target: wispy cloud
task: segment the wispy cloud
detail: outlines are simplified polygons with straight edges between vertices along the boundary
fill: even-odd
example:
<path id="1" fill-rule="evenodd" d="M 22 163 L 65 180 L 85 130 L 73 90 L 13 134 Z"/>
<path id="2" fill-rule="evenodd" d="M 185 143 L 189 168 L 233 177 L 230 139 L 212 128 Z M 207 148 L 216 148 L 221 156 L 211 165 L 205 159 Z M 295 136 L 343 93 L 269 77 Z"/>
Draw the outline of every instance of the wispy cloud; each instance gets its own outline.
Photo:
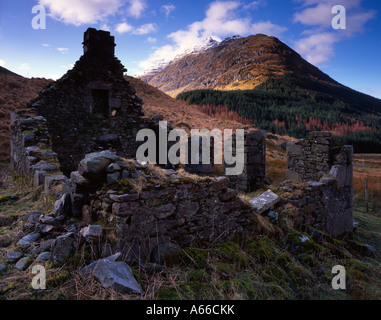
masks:
<path id="1" fill-rule="evenodd" d="M 304 31 L 302 35 L 307 35 L 296 42 L 296 50 L 311 63 L 318 65 L 327 61 L 334 55 L 334 44 L 364 31 L 365 25 L 369 20 L 373 19 L 376 13 L 374 10 L 364 10 L 361 6 L 362 0 L 343 0 L 339 3 L 344 6 L 346 10 L 347 30 L 333 30 L 332 25 L 332 20 L 334 16 L 331 9 L 338 4 L 336 0 L 295 0 L 301 5 L 295 13 L 293 17 L 293 22 L 302 24 L 309 28 Z"/>
<path id="2" fill-rule="evenodd" d="M 171 15 L 170 14 L 177 8 L 172 4 L 167 4 L 162 6 L 160 11 L 164 13 L 167 18 Z"/>
<path id="3" fill-rule="evenodd" d="M 217 40 L 230 35 L 239 34 L 243 36 L 258 33 L 262 33 L 274 36 L 280 36 L 287 28 L 274 24 L 269 21 L 262 21 L 253 23 L 250 18 L 240 16 L 244 5 L 238 1 L 216 1 L 209 4 L 205 14 L 205 18 L 201 21 L 197 21 L 191 24 L 184 30 L 179 30 L 170 34 L 167 36 L 171 43 L 157 49 L 147 60 L 140 62 L 139 66 L 143 69 L 150 69 L 157 60 L 166 61 L 171 60 L 183 52 L 193 48 L 204 39 L 211 37 Z"/>
<path id="4" fill-rule="evenodd" d="M 146 35 L 153 32 L 157 31 L 157 25 L 153 23 L 151 23 L 145 24 L 137 28 L 135 28 L 131 25 L 125 22 L 118 24 L 114 30 L 120 34 L 129 33 L 136 35 Z"/>
<path id="5" fill-rule="evenodd" d="M 148 34 L 157 30 L 157 28 L 156 24 L 152 23 L 148 23 L 150 24 L 145 24 L 138 28 L 133 31 L 133 34 L 140 35 L 144 35 Z"/>
<path id="6" fill-rule="evenodd" d="M 0 59 L 0 66 L 2 67 L 6 66 L 4 65 L 6 64 L 4 60 Z"/>
<path id="7" fill-rule="evenodd" d="M 70 49 L 68 48 L 64 48 L 60 47 L 56 49 L 62 54 L 65 55 L 69 53 L 70 51 Z"/>
<path id="8" fill-rule="evenodd" d="M 45 44 L 45 43 L 41 45 L 44 47 L 51 47 L 51 45 L 49 44 Z"/>
<path id="9" fill-rule="evenodd" d="M 152 37 L 148 37 L 147 39 L 147 43 L 148 42 L 153 44 L 157 42 L 157 39 Z"/>

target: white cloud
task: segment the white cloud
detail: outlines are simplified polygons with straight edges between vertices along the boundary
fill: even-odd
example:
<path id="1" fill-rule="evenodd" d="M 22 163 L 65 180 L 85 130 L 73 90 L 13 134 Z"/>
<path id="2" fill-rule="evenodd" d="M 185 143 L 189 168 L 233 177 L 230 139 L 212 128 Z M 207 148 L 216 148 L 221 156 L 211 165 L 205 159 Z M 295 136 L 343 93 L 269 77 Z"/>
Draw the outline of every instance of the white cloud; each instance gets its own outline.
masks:
<path id="1" fill-rule="evenodd" d="M 145 24 L 134 30 L 132 33 L 136 35 L 144 35 L 148 34 L 157 30 L 157 28 L 156 24 L 150 23 L 149 24 Z"/>
<path id="2" fill-rule="evenodd" d="M 237 34 L 244 36 L 258 33 L 262 33 L 274 36 L 280 36 L 286 29 L 286 28 L 273 24 L 270 21 L 253 23 L 249 18 L 243 18 L 238 15 L 242 9 L 242 3 L 238 1 L 215 1 L 210 4 L 205 14 L 205 18 L 201 21 L 197 21 L 191 24 L 184 30 L 179 30 L 168 35 L 172 43 L 159 48 L 146 60 L 139 63 L 140 67 L 145 70 L 152 68 L 156 61 L 169 61 L 173 59 L 179 54 L 192 49 L 204 39 L 211 37 L 217 40 L 221 40 L 221 37 Z"/>
<path id="3" fill-rule="evenodd" d="M 171 15 L 170 14 L 177 8 L 175 6 L 171 4 L 167 4 L 162 6 L 160 11 L 164 13 L 167 18 Z"/>
<path id="4" fill-rule="evenodd" d="M 334 44 L 364 31 L 365 24 L 375 16 L 376 12 L 372 10 L 365 11 L 361 6 L 362 0 L 341 0 L 340 4 L 344 6 L 346 10 L 346 30 L 333 30 L 332 25 L 332 20 L 335 16 L 332 12 L 332 8 L 338 4 L 337 0 L 297 0 L 301 5 L 298 11 L 294 14 L 293 19 L 294 23 L 299 23 L 311 28 L 304 31 L 303 34 L 308 36 L 299 40 L 296 44 L 296 50 L 305 58 L 310 62 L 314 64 L 320 64 L 329 60 L 334 54 Z"/>
<path id="5" fill-rule="evenodd" d="M 244 5 L 243 9 L 246 10 L 256 10 L 261 6 L 262 6 L 266 5 L 266 1 L 264 0 L 257 0 L 259 1 L 254 1 L 246 5 Z"/>
<path id="6" fill-rule="evenodd" d="M 69 53 L 70 51 L 70 49 L 69 48 L 65 48 L 59 47 L 61 48 L 57 48 L 57 49 L 61 54 L 65 55 Z"/>
<path id="7" fill-rule="evenodd" d="M 123 23 L 121 23 L 116 26 L 115 31 L 121 34 L 130 32 L 134 29 L 133 26 L 130 25 L 125 22 Z"/>
<path id="8" fill-rule="evenodd" d="M 152 37 L 148 37 L 147 40 L 147 42 L 152 43 L 153 43 L 153 44 L 157 42 L 157 39 Z"/>
<path id="9" fill-rule="evenodd" d="M 146 1 L 142 0 L 128 0 L 128 1 L 130 5 L 127 11 L 129 15 L 135 17 L 135 18 L 139 18 L 143 13 L 147 6 L 146 3 Z"/>
<path id="10" fill-rule="evenodd" d="M 39 0 L 39 4 L 45 6 L 48 10 L 50 16 L 55 19 L 63 22 L 67 24 L 72 24 L 76 26 L 95 23 L 101 21 L 105 18 L 118 12 L 118 9 L 124 4 L 124 0 L 80 0 L 82 1 L 74 0 Z"/>
<path id="11" fill-rule="evenodd" d="M 43 47 L 51 47 L 51 45 L 49 44 L 42 44 Z"/>
<path id="12" fill-rule="evenodd" d="M 296 47 L 296 51 L 303 56 L 306 60 L 315 65 L 318 65 L 329 60 L 334 54 L 333 44 L 339 41 L 338 37 L 331 33 L 327 32 L 323 33 L 314 34 L 297 42 Z"/>
<path id="13" fill-rule="evenodd" d="M 139 27 L 140 28 L 135 28 L 131 25 L 125 22 L 118 24 L 114 30 L 120 34 L 129 33 L 131 33 L 135 35 L 146 35 L 157 30 L 157 25 L 153 23 L 145 24 Z"/>
<path id="14" fill-rule="evenodd" d="M 0 66 L 2 67 L 6 66 L 4 65 L 6 64 L 4 60 L 0 59 Z"/>

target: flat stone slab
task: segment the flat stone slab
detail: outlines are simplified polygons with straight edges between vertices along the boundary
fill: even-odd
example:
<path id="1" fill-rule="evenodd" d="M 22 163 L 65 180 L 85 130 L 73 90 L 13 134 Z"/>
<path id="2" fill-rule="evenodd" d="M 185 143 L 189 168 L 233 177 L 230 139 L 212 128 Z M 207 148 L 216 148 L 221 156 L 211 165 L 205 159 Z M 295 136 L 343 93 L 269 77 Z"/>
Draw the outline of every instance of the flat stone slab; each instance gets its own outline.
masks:
<path id="1" fill-rule="evenodd" d="M 7 262 L 11 264 L 15 264 L 18 261 L 23 257 L 23 253 L 21 252 L 8 252 L 6 255 Z"/>
<path id="2" fill-rule="evenodd" d="M 88 278 L 91 274 L 95 276 L 99 281 L 103 287 L 129 294 L 141 294 L 143 293 L 142 289 L 134 277 L 131 268 L 124 262 L 118 261 L 114 261 L 119 258 L 120 253 L 105 259 L 99 260 L 86 267 L 81 270 L 82 277 Z"/>
<path id="3" fill-rule="evenodd" d="M 40 239 L 40 234 L 38 233 L 31 233 L 22 238 L 17 244 L 19 246 L 26 246 L 32 244 L 34 242 L 35 242 Z"/>
<path id="4" fill-rule="evenodd" d="M 276 194 L 270 190 L 269 190 L 264 193 L 258 197 L 250 201 L 251 204 L 253 209 L 259 214 L 261 214 L 275 206 L 275 205 L 281 201 L 281 198 Z"/>
<path id="5" fill-rule="evenodd" d="M 103 230 L 102 226 L 98 225 L 91 225 L 87 227 L 86 227 L 81 230 L 81 233 L 84 238 L 93 239 L 97 239 L 101 238 L 103 231 Z"/>
<path id="6" fill-rule="evenodd" d="M 15 268 L 18 269 L 20 271 L 24 271 L 32 264 L 33 260 L 30 257 L 26 257 L 21 259 L 16 263 Z"/>

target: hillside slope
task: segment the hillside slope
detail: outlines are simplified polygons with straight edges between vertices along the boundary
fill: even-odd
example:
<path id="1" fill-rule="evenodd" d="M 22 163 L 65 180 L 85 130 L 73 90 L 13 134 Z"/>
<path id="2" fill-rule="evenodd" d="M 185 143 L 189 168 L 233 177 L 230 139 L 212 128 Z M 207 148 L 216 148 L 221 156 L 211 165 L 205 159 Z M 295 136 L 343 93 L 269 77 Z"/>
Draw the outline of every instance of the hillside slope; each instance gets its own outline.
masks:
<path id="1" fill-rule="evenodd" d="M 7 161 L 9 157 L 10 139 L 10 114 L 25 107 L 26 102 L 35 97 L 51 80 L 36 78 L 30 78 L 32 79 L 25 78 L 2 67 L 0 67 L 0 161 Z"/>

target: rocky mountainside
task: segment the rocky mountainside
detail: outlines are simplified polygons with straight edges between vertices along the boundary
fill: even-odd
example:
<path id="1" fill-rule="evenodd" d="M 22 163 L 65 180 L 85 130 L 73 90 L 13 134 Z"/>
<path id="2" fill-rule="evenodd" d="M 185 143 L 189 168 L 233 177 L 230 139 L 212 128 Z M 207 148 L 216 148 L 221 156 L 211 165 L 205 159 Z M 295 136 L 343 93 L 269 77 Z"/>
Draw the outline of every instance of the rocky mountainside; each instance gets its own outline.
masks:
<path id="1" fill-rule="evenodd" d="M 243 38 L 236 36 L 225 40 L 217 45 L 198 52 L 186 55 L 174 60 L 163 69 L 158 69 L 148 73 L 141 77 L 142 80 L 173 96 L 185 91 L 197 89 L 243 90 L 252 89 L 267 81 L 269 77 L 291 74 L 316 79 L 324 83 L 328 83 L 334 86 L 339 86 L 339 84 L 314 66 L 303 59 L 300 55 L 276 38 L 260 34 Z"/>

